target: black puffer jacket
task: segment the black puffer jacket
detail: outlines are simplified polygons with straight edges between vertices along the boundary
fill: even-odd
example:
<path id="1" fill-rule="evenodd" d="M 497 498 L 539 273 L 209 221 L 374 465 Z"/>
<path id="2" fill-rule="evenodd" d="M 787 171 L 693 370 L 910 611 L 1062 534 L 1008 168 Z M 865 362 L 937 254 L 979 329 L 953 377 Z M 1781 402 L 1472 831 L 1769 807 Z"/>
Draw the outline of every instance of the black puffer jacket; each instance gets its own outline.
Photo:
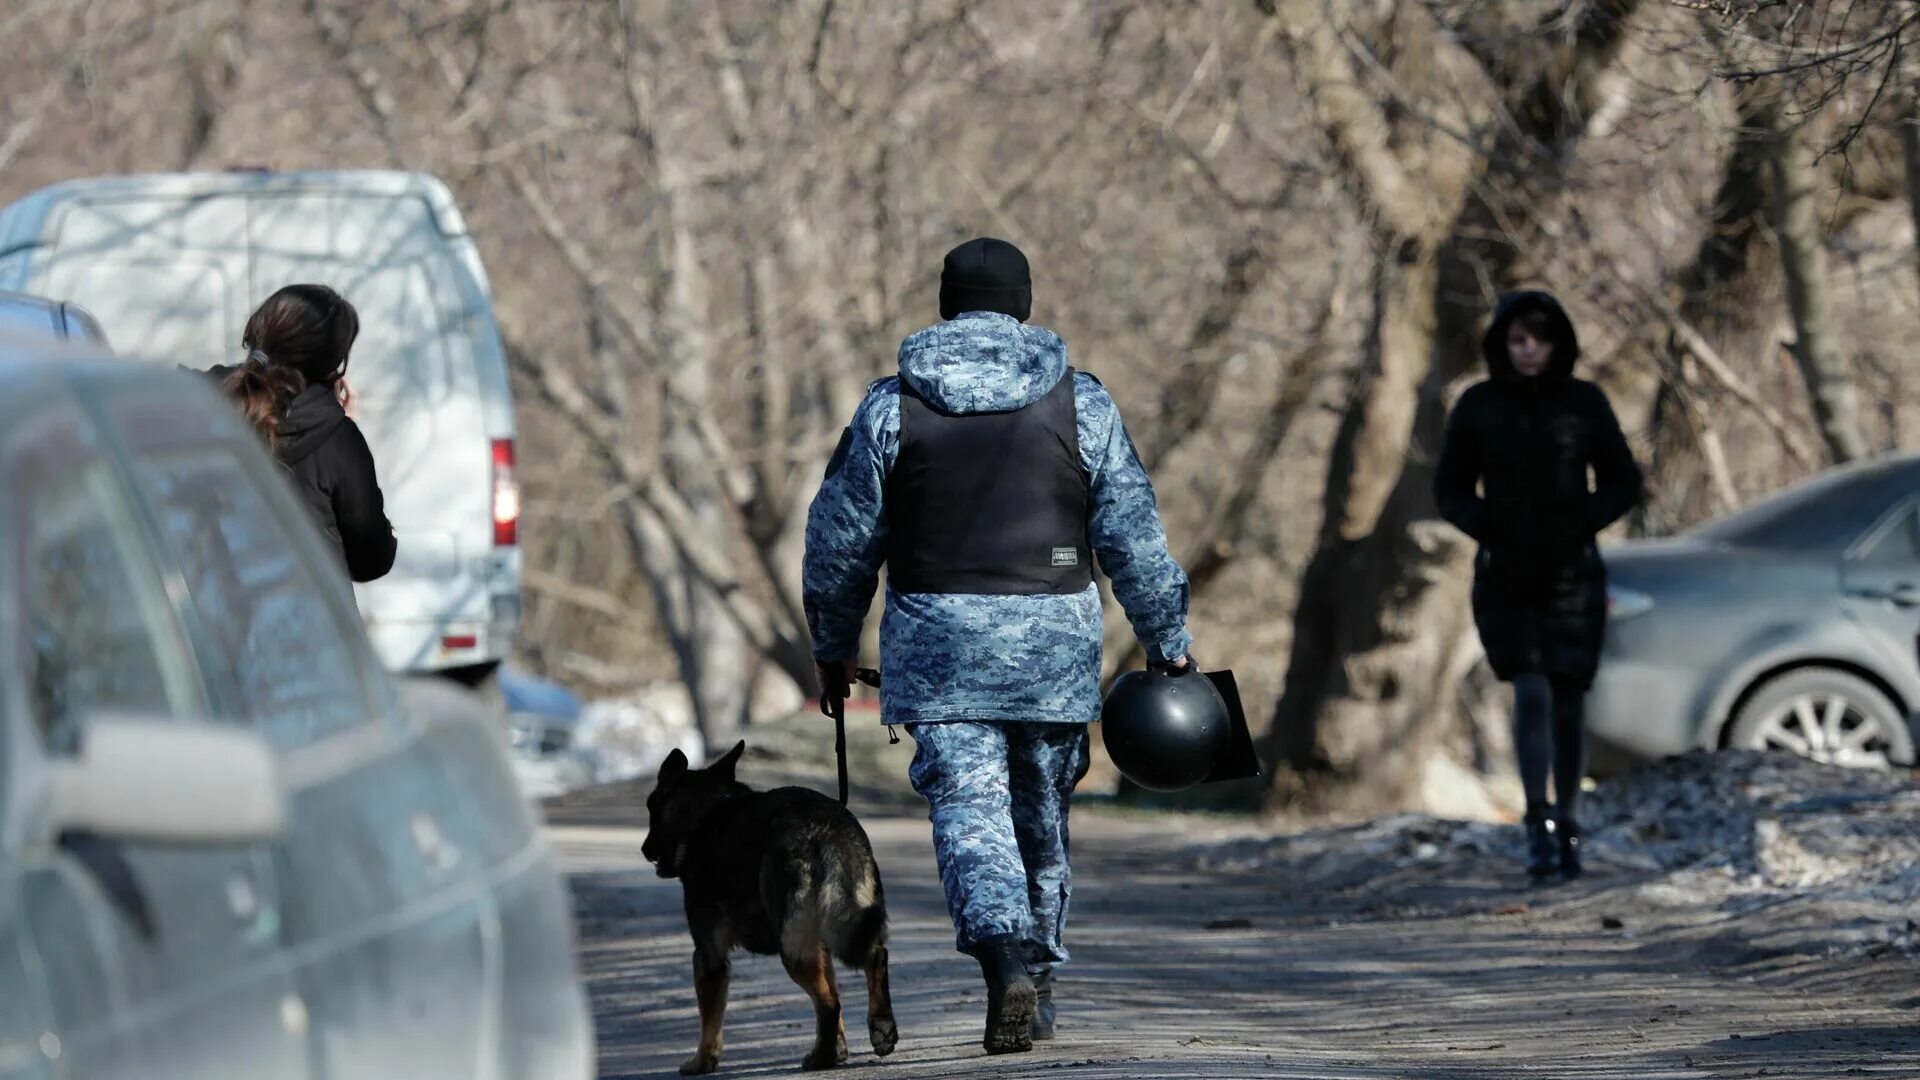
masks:
<path id="1" fill-rule="evenodd" d="M 390 572 L 398 545 L 386 514 L 372 454 L 362 432 L 344 410 L 329 385 L 311 385 L 294 398 L 278 427 L 275 456 L 290 472 L 317 525 L 340 554 L 350 578 L 357 582 L 374 581 Z M 233 371 L 231 367 L 216 367 L 207 373 L 219 384 Z"/>
<path id="2" fill-rule="evenodd" d="M 1532 670 L 1589 686 L 1597 669 L 1606 621 L 1606 577 L 1594 537 L 1639 502 L 1642 479 L 1606 395 L 1599 387 L 1571 375 L 1580 350 L 1573 327 L 1556 299 L 1543 292 L 1522 292 L 1503 297 L 1481 346 L 1491 377 L 1465 392 L 1451 414 L 1434 483 L 1440 514 L 1480 543 L 1473 594 L 1475 620 L 1492 667 L 1503 680 Z M 1547 314 L 1553 350 L 1549 369 L 1532 379 L 1517 375 L 1508 361 L 1506 339 L 1513 318 L 1531 308 Z"/>

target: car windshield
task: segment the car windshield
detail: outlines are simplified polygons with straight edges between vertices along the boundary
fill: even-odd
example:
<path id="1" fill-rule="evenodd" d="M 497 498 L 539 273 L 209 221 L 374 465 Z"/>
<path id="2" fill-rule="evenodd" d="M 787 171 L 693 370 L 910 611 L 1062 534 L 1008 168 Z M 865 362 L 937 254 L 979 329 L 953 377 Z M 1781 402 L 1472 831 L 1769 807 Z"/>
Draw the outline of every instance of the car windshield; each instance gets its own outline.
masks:
<path id="1" fill-rule="evenodd" d="M 1844 468 L 1819 475 L 1751 505 L 1731 515 L 1692 529 L 1687 535 L 1713 543 L 1743 547 L 1806 551 L 1842 551 L 1879 520 L 1895 503 L 1920 489 L 1920 460 L 1904 459 Z"/>

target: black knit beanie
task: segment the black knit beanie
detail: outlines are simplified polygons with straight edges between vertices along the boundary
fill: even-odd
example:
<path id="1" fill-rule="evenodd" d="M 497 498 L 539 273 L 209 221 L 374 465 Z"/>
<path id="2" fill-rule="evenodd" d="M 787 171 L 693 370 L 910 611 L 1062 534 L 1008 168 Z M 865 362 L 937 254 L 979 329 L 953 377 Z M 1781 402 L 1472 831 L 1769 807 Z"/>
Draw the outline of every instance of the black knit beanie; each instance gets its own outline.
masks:
<path id="1" fill-rule="evenodd" d="M 987 311 L 1005 314 L 1024 322 L 1031 316 L 1032 295 L 1029 266 L 1025 256 L 1012 243 L 992 238 L 977 238 L 963 243 L 947 254 L 942 272 L 940 294 L 940 312 L 943 319 L 952 319 L 966 312 Z"/>

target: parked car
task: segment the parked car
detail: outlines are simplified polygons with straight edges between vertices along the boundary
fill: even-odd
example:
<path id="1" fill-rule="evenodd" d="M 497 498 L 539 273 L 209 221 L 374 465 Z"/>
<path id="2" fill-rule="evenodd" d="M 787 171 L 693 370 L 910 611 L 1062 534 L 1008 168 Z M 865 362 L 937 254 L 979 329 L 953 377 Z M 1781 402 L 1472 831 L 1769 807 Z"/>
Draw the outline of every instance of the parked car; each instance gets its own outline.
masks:
<path id="1" fill-rule="evenodd" d="M 1833 764 L 1881 768 L 1914 763 L 1914 715 L 1920 707 L 1920 456 L 1902 456 L 1834 470 L 1671 540 L 1630 542 L 1608 549 L 1611 616 L 1601 670 L 1589 700 L 1589 719 L 1598 770 L 1705 746 L 1782 750 Z"/>
<path id="2" fill-rule="evenodd" d="M 51 338 L 55 340 L 75 340 L 106 349 L 108 345 L 107 337 L 96 319 L 80 305 L 19 292 L 0 291 L 0 333 L 15 338 Z"/>
<path id="3" fill-rule="evenodd" d="M 201 369 L 239 360 L 241 329 L 254 306 L 285 284 L 314 280 L 334 286 L 358 308 L 362 329 L 348 374 L 361 399 L 356 417 L 372 448 L 398 542 L 397 562 L 389 576 L 357 589 L 370 636 L 389 671 L 442 673 L 473 686 L 488 680 L 513 643 L 520 615 L 521 566 L 512 395 L 484 269 L 462 216 L 445 186 L 428 175 L 372 171 L 274 173 L 257 171 L 89 178 L 42 189 L 0 210 L 0 286 L 84 304 L 105 322 L 122 348 L 149 359 Z"/>
<path id="4" fill-rule="evenodd" d="M 508 713 L 509 741 L 514 768 L 526 796 L 535 799 L 558 795 L 589 783 L 594 778 L 591 763 L 576 745 L 576 736 L 584 710 L 582 700 L 562 685 L 506 667 L 500 672 L 499 683 Z"/>
<path id="5" fill-rule="evenodd" d="M 584 1078 L 593 1075 L 593 1033 L 574 957 L 570 906 L 551 853 L 516 786 L 497 733 L 475 718 L 471 693 L 443 682 L 402 695 L 380 664 L 320 536 L 241 417 L 202 380 L 158 366 L 115 362 L 70 344 L 0 341 L 0 891 L 0 1079 L 319 1080 L 326 1078 Z"/>

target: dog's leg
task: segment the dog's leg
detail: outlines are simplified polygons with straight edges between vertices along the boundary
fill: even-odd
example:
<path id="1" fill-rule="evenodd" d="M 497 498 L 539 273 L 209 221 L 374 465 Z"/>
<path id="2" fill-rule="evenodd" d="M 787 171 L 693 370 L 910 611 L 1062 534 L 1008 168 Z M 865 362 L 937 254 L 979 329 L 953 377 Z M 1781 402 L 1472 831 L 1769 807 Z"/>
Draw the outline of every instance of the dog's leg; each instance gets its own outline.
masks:
<path id="1" fill-rule="evenodd" d="M 812 1050 L 801 1065 L 806 1071 L 832 1068 L 847 1061 L 848 1053 L 841 1016 L 841 1005 L 831 958 L 823 946 L 816 944 L 792 957 L 783 956 L 789 976 L 807 992 L 814 1005 L 816 1016 L 816 1041 Z"/>
<path id="2" fill-rule="evenodd" d="M 896 1048 L 898 1037 L 890 996 L 887 949 L 881 947 L 874 950 L 873 957 L 864 970 L 868 994 L 868 1023 L 870 1036 L 875 1053 L 884 1057 Z"/>
<path id="3" fill-rule="evenodd" d="M 702 1075 L 714 1072 L 717 1068 L 722 1048 L 722 1027 L 730 982 L 730 961 L 724 952 L 713 956 L 707 949 L 697 946 L 693 958 L 695 987 L 701 1022 L 700 1042 L 696 1054 L 680 1066 L 681 1075 Z"/>

